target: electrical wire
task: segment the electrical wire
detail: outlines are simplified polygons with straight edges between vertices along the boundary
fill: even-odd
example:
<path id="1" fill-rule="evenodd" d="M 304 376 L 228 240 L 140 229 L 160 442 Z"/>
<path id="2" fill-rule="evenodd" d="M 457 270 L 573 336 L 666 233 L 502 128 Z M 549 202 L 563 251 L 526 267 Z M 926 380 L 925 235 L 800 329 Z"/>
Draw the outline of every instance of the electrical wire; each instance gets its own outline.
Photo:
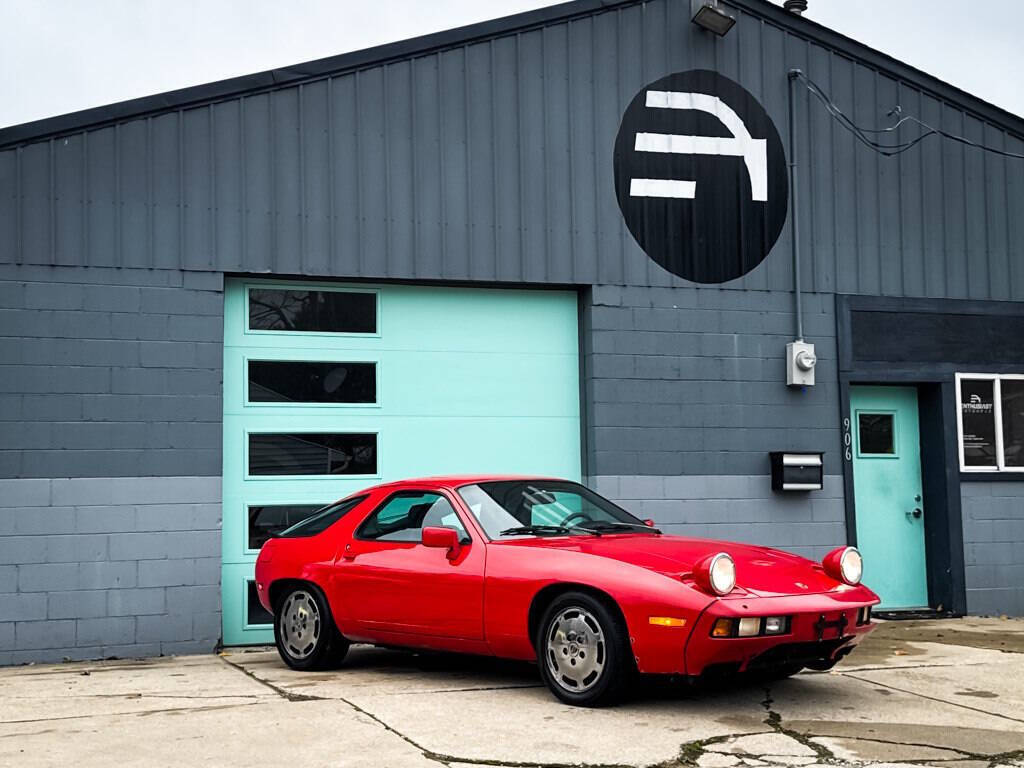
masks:
<path id="1" fill-rule="evenodd" d="M 858 141 L 883 156 L 895 156 L 907 151 L 923 141 L 930 136 L 937 135 L 959 143 L 1009 158 L 1024 159 L 1024 154 L 1011 152 L 988 146 L 934 127 L 913 116 L 902 114 L 902 107 L 898 105 L 890 112 L 889 116 L 897 115 L 898 119 L 893 125 L 878 129 L 864 128 L 857 125 L 841 110 L 824 90 L 800 70 L 791 70 L 789 76 L 801 80 L 810 93 L 818 99 L 829 113 L 840 125 L 853 134 Z M 883 143 L 872 138 L 867 134 L 886 134 L 896 132 L 903 124 L 908 122 L 920 126 L 924 132 L 912 139 L 893 144 Z"/>

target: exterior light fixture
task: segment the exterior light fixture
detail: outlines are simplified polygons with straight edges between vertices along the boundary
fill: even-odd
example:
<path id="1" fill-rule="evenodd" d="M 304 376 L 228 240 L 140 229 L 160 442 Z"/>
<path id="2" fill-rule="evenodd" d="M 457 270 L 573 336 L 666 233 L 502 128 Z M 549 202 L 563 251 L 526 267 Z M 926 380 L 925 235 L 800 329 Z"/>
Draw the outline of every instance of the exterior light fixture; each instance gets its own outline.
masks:
<path id="1" fill-rule="evenodd" d="M 722 10 L 719 6 L 717 0 L 692 0 L 691 7 L 693 11 L 692 22 L 698 26 L 721 37 L 727 34 L 735 24 L 736 19 Z"/>

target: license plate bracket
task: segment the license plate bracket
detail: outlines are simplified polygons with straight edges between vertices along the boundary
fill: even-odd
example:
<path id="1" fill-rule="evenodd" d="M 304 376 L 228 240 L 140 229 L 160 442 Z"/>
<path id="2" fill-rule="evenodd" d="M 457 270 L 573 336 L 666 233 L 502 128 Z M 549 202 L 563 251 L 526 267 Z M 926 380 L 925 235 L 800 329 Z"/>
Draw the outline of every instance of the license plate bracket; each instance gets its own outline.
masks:
<path id="1" fill-rule="evenodd" d="M 849 622 L 845 613 L 841 613 L 839 618 L 829 622 L 823 612 L 813 626 L 817 634 L 817 638 L 819 642 L 824 640 L 825 630 L 833 628 L 837 630 L 836 639 L 843 637 Z"/>

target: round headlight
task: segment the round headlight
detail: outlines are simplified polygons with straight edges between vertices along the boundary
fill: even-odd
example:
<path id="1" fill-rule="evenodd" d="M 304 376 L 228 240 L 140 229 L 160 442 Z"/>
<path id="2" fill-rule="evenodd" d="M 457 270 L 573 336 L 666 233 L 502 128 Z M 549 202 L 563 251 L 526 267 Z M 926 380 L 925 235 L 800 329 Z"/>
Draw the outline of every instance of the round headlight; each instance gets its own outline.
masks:
<path id="1" fill-rule="evenodd" d="M 842 547 L 832 551 L 823 560 L 823 567 L 827 574 L 833 578 L 853 586 L 860 582 L 863 570 L 862 558 L 858 550 L 852 547 Z"/>
<path id="2" fill-rule="evenodd" d="M 844 581 L 850 584 L 858 584 L 861 580 L 863 568 L 862 558 L 858 550 L 853 547 L 847 547 L 840 558 L 840 567 Z"/>
<path id="3" fill-rule="evenodd" d="M 719 553 L 712 557 L 708 573 L 710 586 L 718 595 L 725 595 L 732 591 L 736 584 L 736 577 L 734 561 L 727 553 Z"/>

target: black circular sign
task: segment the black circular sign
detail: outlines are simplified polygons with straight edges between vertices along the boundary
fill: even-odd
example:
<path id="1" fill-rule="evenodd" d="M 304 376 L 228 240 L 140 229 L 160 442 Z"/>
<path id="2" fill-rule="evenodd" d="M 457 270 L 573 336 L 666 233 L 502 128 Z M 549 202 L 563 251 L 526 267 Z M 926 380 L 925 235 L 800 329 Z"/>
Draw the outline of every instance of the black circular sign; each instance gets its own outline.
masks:
<path id="1" fill-rule="evenodd" d="M 788 204 L 788 178 L 783 144 L 773 123 L 760 103 L 739 84 L 711 70 L 693 70 L 666 76 L 644 87 L 632 100 L 624 114 L 615 143 L 614 158 L 615 185 L 618 202 L 630 232 L 649 257 L 675 275 L 699 283 L 721 283 L 745 275 L 760 264 L 776 242 L 786 219 Z"/>

